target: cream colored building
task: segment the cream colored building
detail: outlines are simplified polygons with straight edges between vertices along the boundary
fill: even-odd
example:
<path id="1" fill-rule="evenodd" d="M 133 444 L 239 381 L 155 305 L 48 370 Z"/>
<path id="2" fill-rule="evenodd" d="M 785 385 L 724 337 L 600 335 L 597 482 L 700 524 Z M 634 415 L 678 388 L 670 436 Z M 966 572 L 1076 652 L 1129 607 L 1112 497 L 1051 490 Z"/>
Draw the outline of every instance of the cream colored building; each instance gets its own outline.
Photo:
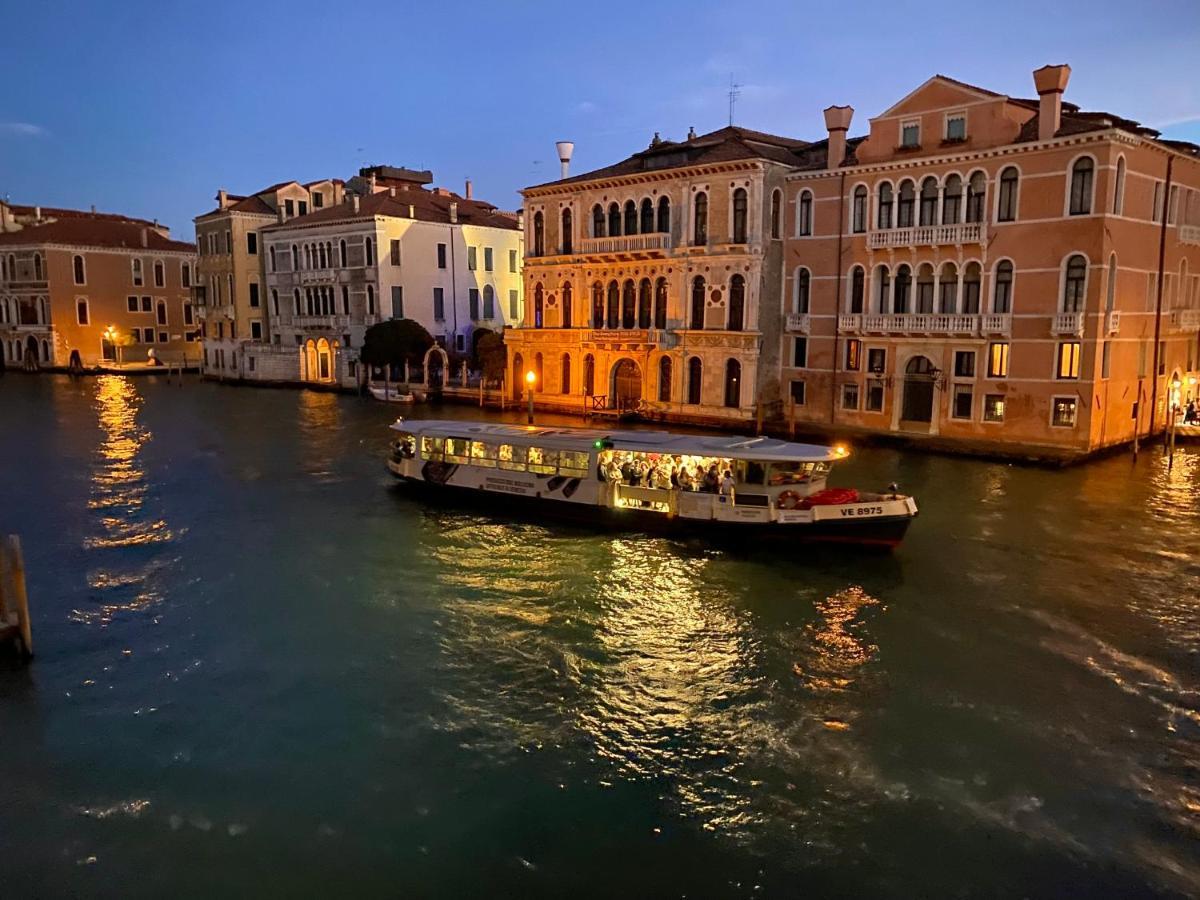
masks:
<path id="1" fill-rule="evenodd" d="M 246 347 L 269 342 L 271 323 L 265 301 L 266 292 L 260 233 L 263 228 L 342 202 L 345 187 L 340 180 L 326 180 L 303 184 L 293 181 L 276 184 L 247 196 L 232 195 L 221 189 L 217 195 L 217 208 L 195 218 L 198 273 L 195 290 L 196 305 L 201 310 L 205 373 L 218 377 L 240 378 L 247 376 Z"/>
<path id="2" fill-rule="evenodd" d="M 633 410 L 670 420 L 729 423 L 754 419 L 757 404 L 778 400 L 783 234 L 783 181 L 807 143 L 732 126 L 675 142 L 655 138 L 649 147 L 614 165 L 524 190 L 526 235 L 525 292 L 528 301 L 522 323 L 506 332 L 511 392 L 520 397 L 527 373 L 533 372 L 537 405 L 572 410 Z"/>

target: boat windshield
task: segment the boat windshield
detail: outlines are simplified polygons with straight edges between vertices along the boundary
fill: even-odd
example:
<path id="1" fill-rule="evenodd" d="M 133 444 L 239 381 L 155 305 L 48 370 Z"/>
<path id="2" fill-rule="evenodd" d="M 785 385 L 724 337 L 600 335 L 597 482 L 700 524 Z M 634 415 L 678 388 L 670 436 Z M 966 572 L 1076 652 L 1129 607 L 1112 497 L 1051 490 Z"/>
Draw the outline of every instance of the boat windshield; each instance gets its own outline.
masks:
<path id="1" fill-rule="evenodd" d="M 804 484 L 814 480 L 824 479 L 829 474 L 830 466 L 825 462 L 773 462 L 768 464 L 768 484 L 772 486 L 795 484 Z"/>

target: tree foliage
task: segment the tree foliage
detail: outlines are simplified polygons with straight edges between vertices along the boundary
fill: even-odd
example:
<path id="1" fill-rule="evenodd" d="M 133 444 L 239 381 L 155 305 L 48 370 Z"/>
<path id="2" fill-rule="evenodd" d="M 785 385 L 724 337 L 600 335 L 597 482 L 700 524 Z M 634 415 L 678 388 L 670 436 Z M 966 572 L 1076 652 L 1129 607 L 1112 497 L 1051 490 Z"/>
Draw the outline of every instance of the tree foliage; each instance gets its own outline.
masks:
<path id="1" fill-rule="evenodd" d="M 507 356 L 505 346 L 501 335 L 486 329 L 476 342 L 475 346 L 476 354 L 476 362 L 484 377 L 488 379 L 498 379 L 503 377 L 506 371 L 507 363 Z"/>
<path id="2" fill-rule="evenodd" d="M 372 366 L 400 365 L 406 362 L 419 363 L 427 351 L 434 343 L 434 339 L 422 325 L 412 319 L 400 319 L 381 322 L 367 329 L 359 358 L 366 364 Z"/>

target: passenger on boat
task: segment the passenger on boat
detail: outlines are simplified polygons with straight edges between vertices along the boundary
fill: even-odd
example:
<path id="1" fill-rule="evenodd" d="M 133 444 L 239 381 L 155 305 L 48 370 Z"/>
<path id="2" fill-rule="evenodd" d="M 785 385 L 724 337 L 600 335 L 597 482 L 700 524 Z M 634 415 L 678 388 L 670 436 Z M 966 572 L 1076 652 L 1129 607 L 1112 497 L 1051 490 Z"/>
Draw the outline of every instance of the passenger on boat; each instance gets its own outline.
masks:
<path id="1" fill-rule="evenodd" d="M 681 465 L 678 470 L 676 478 L 676 482 L 681 490 L 692 491 L 695 489 L 693 477 L 685 465 Z"/>
<path id="2" fill-rule="evenodd" d="M 734 493 L 734 480 L 730 471 L 726 470 L 720 484 L 720 493 L 723 495 L 732 497 Z"/>
<path id="3" fill-rule="evenodd" d="M 713 462 L 708 469 L 703 481 L 703 490 L 708 493 L 718 493 L 720 479 L 718 473 L 717 465 Z"/>

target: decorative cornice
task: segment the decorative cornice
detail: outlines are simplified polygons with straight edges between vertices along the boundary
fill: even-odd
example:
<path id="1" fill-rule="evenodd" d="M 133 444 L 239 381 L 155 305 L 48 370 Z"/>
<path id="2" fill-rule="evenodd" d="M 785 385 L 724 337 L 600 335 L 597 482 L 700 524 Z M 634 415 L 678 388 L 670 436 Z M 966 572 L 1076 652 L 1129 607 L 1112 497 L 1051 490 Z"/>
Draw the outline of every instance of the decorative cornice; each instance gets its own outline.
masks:
<path id="1" fill-rule="evenodd" d="M 558 185 L 554 184 L 523 189 L 520 193 L 525 197 L 550 197 L 560 194 L 573 194 L 599 189 L 634 186 L 649 183 L 657 183 L 688 179 L 739 171 L 761 171 L 765 169 L 765 160 L 755 159 L 745 159 L 725 162 L 647 171 L 614 176 L 609 176 Z"/>

